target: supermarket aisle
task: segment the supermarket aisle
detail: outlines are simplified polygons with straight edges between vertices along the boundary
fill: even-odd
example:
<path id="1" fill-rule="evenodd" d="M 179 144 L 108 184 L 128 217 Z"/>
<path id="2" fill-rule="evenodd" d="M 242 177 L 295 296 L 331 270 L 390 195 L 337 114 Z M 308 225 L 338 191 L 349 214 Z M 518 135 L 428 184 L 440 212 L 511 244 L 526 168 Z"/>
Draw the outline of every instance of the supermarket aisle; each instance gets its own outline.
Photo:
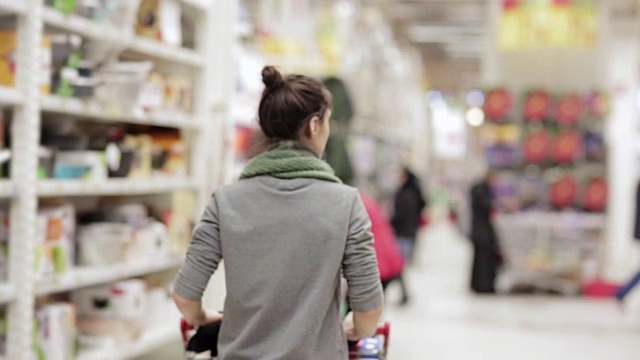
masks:
<path id="1" fill-rule="evenodd" d="M 413 303 L 404 309 L 393 306 L 397 293 L 390 288 L 390 303 L 385 316 L 392 321 L 390 360 L 491 359 L 545 360 L 566 359 L 594 360 L 605 359 L 640 359 L 640 331 L 631 329 L 623 324 L 621 313 L 615 302 L 543 297 L 479 297 L 467 293 L 467 284 L 470 250 L 466 241 L 449 225 L 435 225 L 422 236 L 418 262 L 408 275 L 413 291 Z"/>

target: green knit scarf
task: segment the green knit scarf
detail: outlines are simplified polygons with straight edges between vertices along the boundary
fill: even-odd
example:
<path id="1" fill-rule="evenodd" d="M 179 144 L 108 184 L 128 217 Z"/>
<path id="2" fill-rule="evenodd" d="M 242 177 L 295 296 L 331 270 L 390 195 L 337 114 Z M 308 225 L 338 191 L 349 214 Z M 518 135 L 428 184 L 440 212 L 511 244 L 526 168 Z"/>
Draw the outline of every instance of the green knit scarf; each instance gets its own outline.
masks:
<path id="1" fill-rule="evenodd" d="M 341 183 L 341 181 L 335 174 L 333 170 L 328 164 L 317 157 L 310 151 L 305 149 L 296 142 L 292 141 L 283 141 L 273 148 L 255 157 L 242 172 L 240 179 L 246 179 L 266 175 L 282 179 L 307 178 L 317 179 L 332 182 Z"/>

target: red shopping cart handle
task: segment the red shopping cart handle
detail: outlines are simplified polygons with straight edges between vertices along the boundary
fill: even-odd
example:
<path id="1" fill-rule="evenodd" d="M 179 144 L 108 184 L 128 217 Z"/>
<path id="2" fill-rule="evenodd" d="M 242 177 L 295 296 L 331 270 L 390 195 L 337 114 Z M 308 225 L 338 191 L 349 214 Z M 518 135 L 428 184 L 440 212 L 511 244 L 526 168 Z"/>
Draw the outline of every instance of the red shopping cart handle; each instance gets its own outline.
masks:
<path id="1" fill-rule="evenodd" d="M 194 330 L 195 328 L 196 327 L 188 323 L 186 319 L 182 318 L 181 321 L 180 327 L 183 340 L 184 344 L 187 344 L 189 340 L 189 334 L 188 336 L 189 331 Z"/>
<path id="2" fill-rule="evenodd" d="M 376 334 L 384 336 L 384 344 L 385 352 L 388 348 L 389 343 L 390 327 L 390 322 L 385 322 L 381 324 L 379 324 L 377 329 Z"/>

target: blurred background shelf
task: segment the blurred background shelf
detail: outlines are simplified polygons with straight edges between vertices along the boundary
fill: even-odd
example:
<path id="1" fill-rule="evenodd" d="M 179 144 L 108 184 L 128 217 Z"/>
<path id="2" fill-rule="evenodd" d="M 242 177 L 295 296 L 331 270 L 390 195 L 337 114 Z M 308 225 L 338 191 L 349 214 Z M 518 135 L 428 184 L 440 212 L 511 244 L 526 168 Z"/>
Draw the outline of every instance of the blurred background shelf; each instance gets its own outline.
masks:
<path id="1" fill-rule="evenodd" d="M 194 67 L 201 67 L 204 63 L 203 58 L 200 54 L 193 50 L 164 43 L 150 39 L 141 37 L 136 37 L 128 44 L 127 48 L 132 51 L 141 54 L 154 58 L 162 59 Z"/>
<path id="2" fill-rule="evenodd" d="M 102 349 L 98 348 L 94 349 L 80 348 L 78 353 L 77 360 L 126 360 L 136 358 L 153 351 L 169 343 L 177 343 L 181 341 L 181 337 L 179 323 L 179 317 L 177 313 L 169 314 L 165 318 L 166 324 L 152 330 L 147 330 L 134 342 L 130 344 L 125 344 L 116 348 L 111 347 Z"/>
<path id="3" fill-rule="evenodd" d="M 175 179 L 164 177 L 153 177 L 144 179 L 111 179 L 102 181 L 90 180 L 43 180 L 38 183 L 38 193 L 40 197 L 75 196 L 98 196 L 121 195 L 139 195 L 165 193 L 175 191 L 196 189 L 198 185 L 195 181 L 187 178 L 181 178 Z"/>
<path id="4" fill-rule="evenodd" d="M 17 14 L 24 14 L 27 9 L 27 4 L 22 0 L 0 0 L 0 14 L 8 13 Z"/>
<path id="5" fill-rule="evenodd" d="M 153 58 L 161 59 L 194 67 L 202 67 L 204 63 L 202 55 L 193 50 L 164 43 L 152 39 L 136 36 L 131 32 L 118 29 L 113 26 L 98 24 L 88 19 L 75 15 L 66 15 L 52 8 L 44 8 L 44 18 L 45 24 L 89 38 L 119 45 L 123 48 Z"/>
<path id="6" fill-rule="evenodd" d="M 129 32 L 123 31 L 112 26 L 99 24 L 79 16 L 73 15 L 66 15 L 50 7 L 45 7 L 43 11 L 44 23 L 48 25 L 92 39 L 100 40 L 111 43 L 126 44 L 133 35 Z"/>
<path id="7" fill-rule="evenodd" d="M 67 273 L 57 276 L 50 280 L 44 281 L 40 281 L 36 286 L 36 294 L 40 296 L 50 294 L 63 292 L 76 289 L 109 283 L 134 277 L 147 275 L 179 268 L 183 261 L 181 257 L 167 257 L 163 259 L 154 259 L 143 262 L 139 261 L 138 262 L 117 264 L 103 267 L 78 267 L 71 270 Z"/>
<path id="8" fill-rule="evenodd" d="M 23 99 L 22 95 L 18 89 L 8 87 L 0 86 L 0 107 L 4 105 L 17 105 L 22 103 Z"/>
<path id="9" fill-rule="evenodd" d="M 119 123 L 117 122 L 145 125 L 158 126 L 185 129 L 196 129 L 202 127 L 190 114 L 177 112 L 173 113 L 169 112 L 165 113 L 147 114 L 121 113 L 117 111 L 110 111 L 96 101 L 85 101 L 75 98 L 64 98 L 50 95 L 42 97 L 41 107 L 44 112 L 67 115 L 90 119 L 96 121 L 112 123 Z"/>
<path id="10" fill-rule="evenodd" d="M 0 284 L 0 304 L 5 304 L 10 302 L 14 300 L 16 296 L 14 285 L 6 283 L 2 283 L 4 284 Z"/>

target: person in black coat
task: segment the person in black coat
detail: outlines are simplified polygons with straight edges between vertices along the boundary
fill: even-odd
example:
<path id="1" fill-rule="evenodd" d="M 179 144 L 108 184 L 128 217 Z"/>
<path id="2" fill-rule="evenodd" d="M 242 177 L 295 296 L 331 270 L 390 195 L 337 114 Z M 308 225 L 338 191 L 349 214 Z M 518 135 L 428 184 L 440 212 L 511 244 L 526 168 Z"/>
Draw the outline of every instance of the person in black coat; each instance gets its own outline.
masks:
<path id="1" fill-rule="evenodd" d="M 496 233 L 491 221 L 492 203 L 492 187 L 495 180 L 495 175 L 490 172 L 483 180 L 472 187 L 470 192 L 472 220 L 470 237 L 474 250 L 471 281 L 471 289 L 477 293 L 495 293 L 495 281 L 500 263 L 500 254 L 498 241 Z"/>
<path id="2" fill-rule="evenodd" d="M 409 169 L 405 168 L 402 173 L 401 186 L 395 195 L 395 208 L 394 215 L 391 222 L 399 244 L 402 250 L 406 261 L 411 262 L 413 258 L 413 251 L 415 246 L 417 233 L 419 228 L 421 215 L 426 203 L 423 198 L 419 180 Z"/>

